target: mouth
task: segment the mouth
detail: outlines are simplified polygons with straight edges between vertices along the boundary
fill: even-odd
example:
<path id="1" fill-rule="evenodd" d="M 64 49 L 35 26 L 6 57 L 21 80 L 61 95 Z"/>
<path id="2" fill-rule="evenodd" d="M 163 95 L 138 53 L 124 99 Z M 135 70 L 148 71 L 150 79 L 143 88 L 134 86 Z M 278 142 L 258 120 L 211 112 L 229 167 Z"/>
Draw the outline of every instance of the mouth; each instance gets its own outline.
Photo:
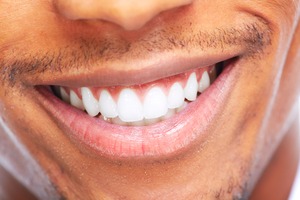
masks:
<path id="1" fill-rule="evenodd" d="M 101 155 L 112 158 L 122 158 L 157 157 L 170 155 L 183 151 L 193 144 L 197 140 L 205 140 L 208 134 L 207 130 L 215 116 L 220 112 L 225 99 L 229 92 L 229 82 L 230 72 L 238 59 L 234 57 L 208 66 L 196 68 L 174 75 L 146 83 L 126 86 L 122 85 L 106 86 L 87 86 L 75 87 L 56 85 L 40 86 L 36 87 L 41 95 L 44 106 L 55 118 L 66 134 L 81 144 L 95 150 Z M 123 78 L 126 79 L 126 73 Z"/>
<path id="2" fill-rule="evenodd" d="M 109 123 L 127 126 L 146 126 L 168 119 L 185 108 L 189 103 L 195 101 L 216 79 L 223 70 L 224 66 L 225 66 L 223 61 L 212 66 L 205 67 L 190 71 L 174 76 L 165 78 L 152 82 L 146 84 L 129 86 L 95 87 L 84 87 L 74 88 L 59 86 L 51 86 L 51 89 L 54 95 L 55 95 L 66 103 L 85 112 L 92 117 L 96 117 Z"/>

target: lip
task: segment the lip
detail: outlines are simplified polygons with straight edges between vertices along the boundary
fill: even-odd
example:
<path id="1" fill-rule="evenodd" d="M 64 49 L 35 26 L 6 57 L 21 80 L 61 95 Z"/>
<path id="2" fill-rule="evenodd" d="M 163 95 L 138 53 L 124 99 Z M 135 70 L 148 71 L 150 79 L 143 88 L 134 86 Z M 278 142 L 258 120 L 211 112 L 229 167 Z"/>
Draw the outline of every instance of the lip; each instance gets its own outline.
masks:
<path id="1" fill-rule="evenodd" d="M 78 66 L 73 68 L 77 70 L 71 70 L 65 73 L 63 71 L 54 77 L 44 77 L 43 75 L 36 77 L 32 80 L 27 80 L 25 84 L 32 85 L 56 85 L 68 87 L 97 86 L 103 86 L 107 87 L 112 86 L 123 86 L 138 85 L 147 83 L 186 72 L 193 69 L 214 65 L 216 63 L 236 57 L 242 54 L 243 49 L 234 48 L 229 51 L 219 52 L 206 52 L 205 54 L 195 55 L 192 51 L 188 56 L 185 52 L 169 53 L 169 52 L 152 55 L 146 59 L 141 59 L 130 61 L 116 61 L 101 63 L 97 62 L 84 67 Z"/>
<path id="2" fill-rule="evenodd" d="M 73 107 L 65 103 L 54 95 L 43 86 L 36 87 L 40 94 L 38 97 L 43 106 L 67 135 L 78 144 L 93 150 L 99 155 L 115 159 L 132 158 L 163 157 L 176 154 L 188 149 L 195 143 L 199 144 L 204 142 L 209 135 L 208 129 L 212 126 L 218 115 L 222 112 L 231 87 L 235 79 L 236 74 L 234 69 L 237 62 L 234 62 L 227 66 L 224 70 L 210 87 L 193 102 L 189 103 L 185 109 L 168 119 L 149 126 L 122 126 L 108 123 L 102 120 L 91 117 L 84 112 Z"/>

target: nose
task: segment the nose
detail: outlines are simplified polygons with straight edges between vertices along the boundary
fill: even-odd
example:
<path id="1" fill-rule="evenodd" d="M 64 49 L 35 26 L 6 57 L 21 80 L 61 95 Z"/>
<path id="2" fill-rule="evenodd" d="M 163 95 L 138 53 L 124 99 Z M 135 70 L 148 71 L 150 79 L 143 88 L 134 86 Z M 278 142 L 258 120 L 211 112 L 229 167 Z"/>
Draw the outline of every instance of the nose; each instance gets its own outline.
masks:
<path id="1" fill-rule="evenodd" d="M 122 27 L 127 30 L 133 30 L 138 29 L 145 25 L 149 21 L 161 12 L 179 7 L 190 4 L 194 0 L 55 0 L 55 4 L 59 12 L 65 17 L 72 20 L 82 19 L 85 20 L 95 19 L 108 21 L 116 24 Z"/>

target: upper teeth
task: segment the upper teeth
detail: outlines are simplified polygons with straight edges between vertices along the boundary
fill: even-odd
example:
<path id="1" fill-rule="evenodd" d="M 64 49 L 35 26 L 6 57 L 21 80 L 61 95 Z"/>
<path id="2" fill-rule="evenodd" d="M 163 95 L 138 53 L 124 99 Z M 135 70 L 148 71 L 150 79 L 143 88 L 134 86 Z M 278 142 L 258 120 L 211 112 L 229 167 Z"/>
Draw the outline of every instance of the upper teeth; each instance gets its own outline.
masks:
<path id="1" fill-rule="evenodd" d="M 87 112 L 91 116 L 95 116 L 100 113 L 105 120 L 110 119 L 110 122 L 122 124 L 130 123 L 133 125 L 144 125 L 158 121 L 169 117 L 174 114 L 176 110 L 180 110 L 185 106 L 184 99 L 191 101 L 194 101 L 197 97 L 197 92 L 202 92 L 210 86 L 210 79 L 207 71 L 205 71 L 201 74 L 196 74 L 196 72 L 190 73 L 185 85 L 183 81 L 176 81 L 166 88 L 165 85 L 161 86 L 157 84 L 148 88 L 142 98 L 138 96 L 136 89 L 126 87 L 122 88 L 118 94 L 113 97 L 108 89 L 99 89 L 99 96 L 95 98 L 95 92 L 92 92 L 92 89 L 88 87 L 83 87 L 79 89 L 65 89 L 60 87 L 61 98 L 66 102 L 70 102 L 74 106 Z M 197 76 L 198 75 L 200 80 L 197 82 Z"/>
<path id="2" fill-rule="evenodd" d="M 100 93 L 99 104 L 100 113 L 104 116 L 108 118 L 114 118 L 118 116 L 118 109 L 116 104 L 109 92 L 106 90 L 102 90 L 101 95 Z"/>
<path id="3" fill-rule="evenodd" d="M 199 83 L 198 91 L 201 93 L 205 91 L 205 89 L 207 89 L 210 85 L 210 79 L 208 74 L 206 70 L 202 75 L 201 80 Z"/>
<path id="4" fill-rule="evenodd" d="M 122 90 L 119 96 L 118 102 L 117 104 L 119 117 L 122 121 L 127 122 L 141 121 L 143 119 L 144 115 L 143 110 L 143 106 L 139 98 L 136 94 L 134 90 L 127 88 L 126 88 Z"/>
<path id="5" fill-rule="evenodd" d="M 167 98 L 162 89 L 156 86 L 156 87 L 151 88 L 146 95 L 144 101 L 143 110 L 143 114 L 145 119 L 153 119 L 158 118 L 165 115 L 167 113 L 168 109 Z"/>

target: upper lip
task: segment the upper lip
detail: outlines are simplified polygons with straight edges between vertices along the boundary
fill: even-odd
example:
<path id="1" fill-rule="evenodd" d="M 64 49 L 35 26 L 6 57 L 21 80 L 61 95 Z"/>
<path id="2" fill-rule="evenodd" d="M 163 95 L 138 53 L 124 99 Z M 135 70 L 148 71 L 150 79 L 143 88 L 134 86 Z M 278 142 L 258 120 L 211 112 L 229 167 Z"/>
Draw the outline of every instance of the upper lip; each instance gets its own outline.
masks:
<path id="1" fill-rule="evenodd" d="M 168 55 L 160 54 L 154 59 L 143 60 L 131 62 L 122 62 L 120 63 L 116 62 L 98 65 L 96 64 L 89 68 L 84 66 L 71 70 L 66 73 L 62 72 L 60 76 L 43 77 L 42 75 L 33 79 L 32 84 L 30 79 L 29 82 L 32 85 L 56 85 L 68 87 L 97 86 L 122 86 L 139 85 L 183 73 L 189 70 L 201 67 L 207 67 L 240 55 L 242 51 L 237 49 L 229 52 L 216 53 L 208 55 L 202 55 L 198 56 L 190 55 L 192 56 Z"/>

